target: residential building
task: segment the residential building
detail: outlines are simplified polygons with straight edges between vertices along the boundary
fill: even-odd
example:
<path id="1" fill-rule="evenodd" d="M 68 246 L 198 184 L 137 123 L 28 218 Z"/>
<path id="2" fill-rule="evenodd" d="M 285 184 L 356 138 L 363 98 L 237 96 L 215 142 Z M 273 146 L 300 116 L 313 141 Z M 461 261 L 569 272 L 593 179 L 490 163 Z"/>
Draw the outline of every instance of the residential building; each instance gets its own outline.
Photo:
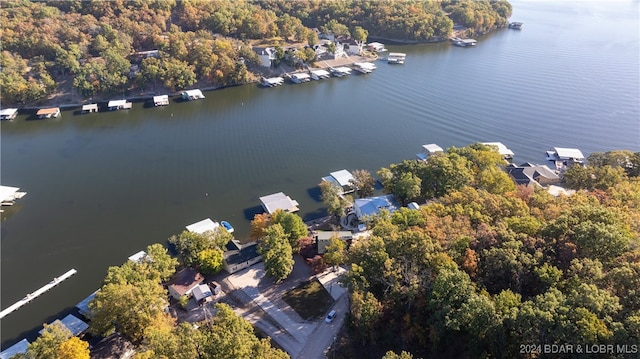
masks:
<path id="1" fill-rule="evenodd" d="M 350 241 L 353 237 L 353 233 L 350 231 L 317 231 L 314 236 L 317 246 L 317 254 L 324 254 L 326 251 L 326 247 L 329 243 L 331 238 L 336 237 L 346 242 Z"/>
<path id="2" fill-rule="evenodd" d="M 524 163 L 519 166 L 512 164 L 508 165 L 505 169 L 508 173 L 518 185 L 522 185 L 540 188 L 541 187 L 545 187 L 551 185 L 558 184 L 561 180 L 558 174 L 557 174 L 546 165 L 539 165 L 528 163 Z"/>
<path id="3" fill-rule="evenodd" d="M 251 242 L 241 246 L 240 243 L 236 241 L 230 241 L 227 245 L 227 251 L 224 252 L 223 261 L 224 268 L 230 275 L 241 270 L 249 267 L 263 260 L 258 251 L 256 242 Z"/>
<path id="4" fill-rule="evenodd" d="M 176 273 L 167 284 L 167 288 L 171 296 L 176 299 L 180 299 L 183 295 L 190 296 L 194 288 L 201 284 L 204 280 L 204 276 L 195 269 L 190 267 L 182 270 Z"/>
<path id="5" fill-rule="evenodd" d="M 385 209 L 391 212 L 397 210 L 400 206 L 393 195 L 389 194 L 387 195 L 379 196 L 375 197 L 365 198 L 356 199 L 353 207 L 356 215 L 358 219 L 362 219 L 363 217 L 377 215 L 381 209 Z"/>

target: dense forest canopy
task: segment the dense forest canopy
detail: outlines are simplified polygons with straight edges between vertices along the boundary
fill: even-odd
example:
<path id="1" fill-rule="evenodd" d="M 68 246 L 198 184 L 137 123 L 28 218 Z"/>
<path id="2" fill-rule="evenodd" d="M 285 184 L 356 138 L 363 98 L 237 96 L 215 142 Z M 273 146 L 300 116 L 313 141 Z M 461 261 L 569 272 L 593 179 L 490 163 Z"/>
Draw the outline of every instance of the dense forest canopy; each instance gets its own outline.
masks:
<path id="1" fill-rule="evenodd" d="M 310 44 L 315 41 L 313 27 L 331 31 L 338 35 L 362 34 L 405 41 L 421 41 L 442 40 L 451 35 L 454 21 L 468 28 L 469 34 L 483 33 L 505 25 L 511 13 L 511 5 L 506 1 L 387 1 L 365 0 L 326 1 L 314 0 L 286 1 L 213 0 L 83 1 L 47 1 L 37 2 L 13 0 L 2 2 L 0 13 L 3 23 L 0 36 L 2 40 L 0 85 L 3 103 L 22 104 L 41 100 L 61 90 L 64 85 L 84 96 L 123 94 L 131 90 L 181 90 L 201 83 L 211 86 L 225 86 L 246 83 L 251 77 L 248 68 L 260 62 L 248 41 L 270 39 L 274 42 L 291 41 Z M 135 53 L 158 49 L 158 54 L 146 58 Z"/>

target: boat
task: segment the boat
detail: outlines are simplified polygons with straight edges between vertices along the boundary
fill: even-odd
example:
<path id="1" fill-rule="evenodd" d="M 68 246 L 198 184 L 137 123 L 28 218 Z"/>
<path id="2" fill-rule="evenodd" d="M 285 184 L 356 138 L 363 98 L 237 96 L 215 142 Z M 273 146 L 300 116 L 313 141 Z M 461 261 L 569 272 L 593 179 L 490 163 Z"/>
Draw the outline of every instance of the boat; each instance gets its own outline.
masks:
<path id="1" fill-rule="evenodd" d="M 388 54 L 387 61 L 390 64 L 404 64 L 405 62 L 406 57 L 406 53 L 393 53 L 393 52 Z"/>
<path id="2" fill-rule="evenodd" d="M 523 23 L 521 22 L 511 22 L 508 27 L 511 29 L 521 30 L 523 25 Z"/>
<path id="3" fill-rule="evenodd" d="M 228 222 L 223 220 L 223 221 L 220 222 L 220 226 L 221 224 L 229 233 L 233 233 L 234 231 L 234 229 L 232 225 Z"/>
<path id="4" fill-rule="evenodd" d="M 456 46 L 463 47 L 475 46 L 477 45 L 477 41 L 473 39 L 462 39 L 455 37 L 451 39 L 452 44 Z"/>
<path id="5" fill-rule="evenodd" d="M 355 70 L 364 74 L 367 74 L 372 72 L 377 68 L 374 63 L 368 62 L 361 62 L 359 63 L 354 63 L 353 65 L 354 70 Z"/>

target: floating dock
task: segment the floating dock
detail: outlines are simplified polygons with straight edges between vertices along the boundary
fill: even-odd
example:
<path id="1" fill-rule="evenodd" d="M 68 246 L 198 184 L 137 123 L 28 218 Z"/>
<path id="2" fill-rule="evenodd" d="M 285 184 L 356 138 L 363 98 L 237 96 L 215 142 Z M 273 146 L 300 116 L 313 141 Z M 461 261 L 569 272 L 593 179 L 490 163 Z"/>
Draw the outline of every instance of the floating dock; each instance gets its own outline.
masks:
<path id="1" fill-rule="evenodd" d="M 26 296 L 17 302 L 5 309 L 0 312 L 0 319 L 4 318 L 7 315 L 17 310 L 42 294 L 46 292 L 68 278 L 77 273 L 77 270 L 71 269 L 59 277 L 54 278 L 53 280 L 44 286 L 32 293 L 27 294 Z"/>

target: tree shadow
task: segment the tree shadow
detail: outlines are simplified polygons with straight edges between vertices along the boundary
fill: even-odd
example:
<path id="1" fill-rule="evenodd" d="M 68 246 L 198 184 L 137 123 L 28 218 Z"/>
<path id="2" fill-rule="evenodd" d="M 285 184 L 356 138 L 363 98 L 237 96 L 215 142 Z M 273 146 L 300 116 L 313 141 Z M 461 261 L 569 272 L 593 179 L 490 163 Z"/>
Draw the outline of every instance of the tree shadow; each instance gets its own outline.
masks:
<path id="1" fill-rule="evenodd" d="M 252 221 L 254 218 L 256 214 L 260 214 L 264 213 L 264 209 L 260 206 L 253 206 L 255 207 L 245 208 L 243 211 L 246 220 Z"/>
<path id="2" fill-rule="evenodd" d="M 316 186 L 309 188 L 306 190 L 308 195 L 315 201 L 318 202 L 322 202 L 321 196 L 321 192 L 320 187 Z"/>

